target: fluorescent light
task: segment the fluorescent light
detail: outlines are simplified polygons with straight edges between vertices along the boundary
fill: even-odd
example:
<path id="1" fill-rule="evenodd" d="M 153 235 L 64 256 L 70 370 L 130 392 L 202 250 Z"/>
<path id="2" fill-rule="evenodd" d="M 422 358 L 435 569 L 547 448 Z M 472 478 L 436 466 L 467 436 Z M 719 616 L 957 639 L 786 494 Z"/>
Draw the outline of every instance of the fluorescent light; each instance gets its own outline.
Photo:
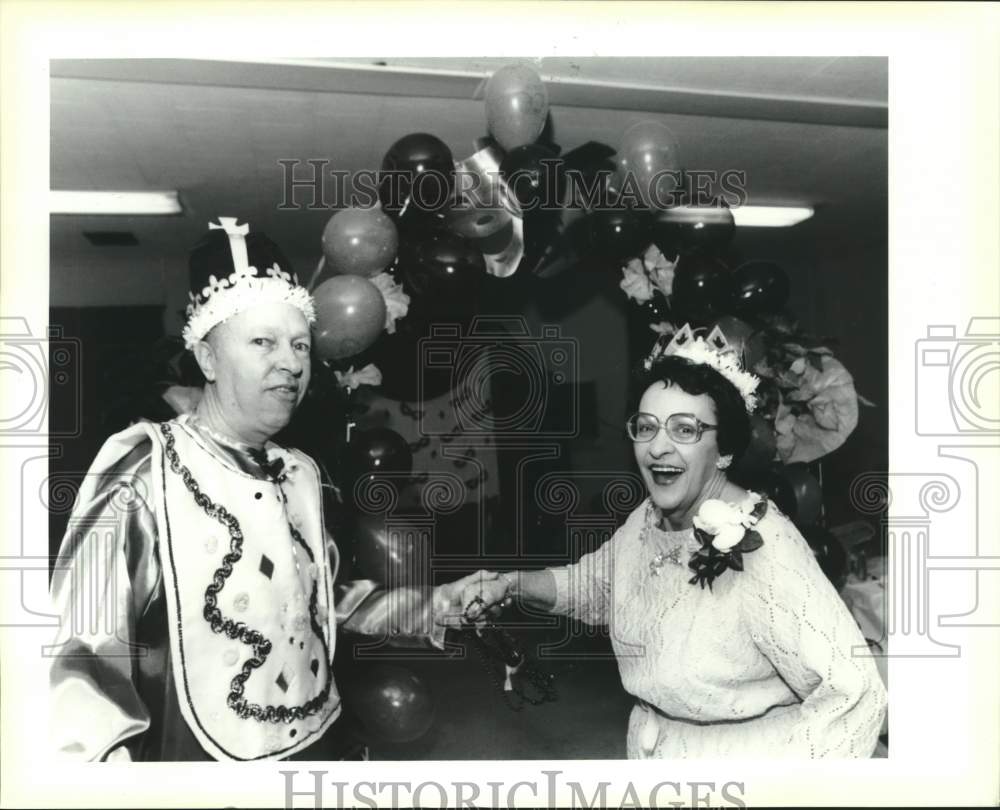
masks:
<path id="1" fill-rule="evenodd" d="M 101 215 L 177 215 L 183 211 L 176 191 L 145 191 L 139 192 L 50 190 L 50 214 Z"/>
<path id="2" fill-rule="evenodd" d="M 790 206 L 743 206 L 731 208 L 736 226 L 741 227 L 787 227 L 792 226 L 812 217 L 814 213 L 813 207 L 809 206 L 796 207 Z"/>

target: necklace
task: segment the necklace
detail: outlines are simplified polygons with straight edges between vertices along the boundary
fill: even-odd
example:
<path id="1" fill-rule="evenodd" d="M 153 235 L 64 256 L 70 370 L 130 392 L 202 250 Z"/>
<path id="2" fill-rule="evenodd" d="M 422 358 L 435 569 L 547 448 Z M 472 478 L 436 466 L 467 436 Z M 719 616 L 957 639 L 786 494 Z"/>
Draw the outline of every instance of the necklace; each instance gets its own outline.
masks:
<path id="1" fill-rule="evenodd" d="M 681 555 L 685 552 L 687 544 L 687 535 L 678 540 L 667 550 L 656 553 L 649 562 L 648 567 L 651 576 L 659 576 L 660 569 L 668 562 L 681 567 L 685 566 L 687 561 L 681 559 Z M 642 531 L 643 542 L 650 543 L 649 537 L 652 531 L 657 528 L 656 510 L 651 500 L 647 504 L 644 527 Z M 723 490 L 725 483 L 725 478 L 720 472 L 712 482 L 700 501 L 715 497 Z"/>
<path id="2" fill-rule="evenodd" d="M 676 539 L 668 550 L 657 552 L 648 563 L 648 569 L 651 576 L 659 576 L 661 568 L 668 562 L 678 566 L 684 566 L 687 561 L 680 558 L 686 550 L 686 537 Z M 647 545 L 652 545 L 652 532 L 657 529 L 656 510 L 651 501 L 647 505 L 644 526 L 642 530 L 642 542 Z"/>
<path id="3" fill-rule="evenodd" d="M 668 561 L 676 565 L 682 565 L 680 558 L 682 547 L 678 545 L 667 552 L 662 552 L 655 555 L 649 563 L 649 568 L 651 576 L 658 576 L 660 568 Z"/>

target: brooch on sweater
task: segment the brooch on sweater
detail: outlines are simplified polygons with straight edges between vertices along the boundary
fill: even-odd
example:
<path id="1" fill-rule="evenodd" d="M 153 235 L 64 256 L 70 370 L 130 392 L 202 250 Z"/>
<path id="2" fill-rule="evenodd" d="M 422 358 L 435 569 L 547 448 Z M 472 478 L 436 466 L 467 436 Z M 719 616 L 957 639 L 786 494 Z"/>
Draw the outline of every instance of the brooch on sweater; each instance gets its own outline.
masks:
<path id="1" fill-rule="evenodd" d="M 703 502 L 693 520 L 694 534 L 702 546 L 691 556 L 687 566 L 695 573 L 688 583 L 699 584 L 703 588 L 707 583 L 711 591 L 712 582 L 727 569 L 743 571 L 743 554 L 754 551 L 763 545 L 763 540 L 754 527 L 767 511 L 767 500 L 754 493 L 749 493 L 747 498 L 740 504 L 732 504 L 714 499 Z"/>

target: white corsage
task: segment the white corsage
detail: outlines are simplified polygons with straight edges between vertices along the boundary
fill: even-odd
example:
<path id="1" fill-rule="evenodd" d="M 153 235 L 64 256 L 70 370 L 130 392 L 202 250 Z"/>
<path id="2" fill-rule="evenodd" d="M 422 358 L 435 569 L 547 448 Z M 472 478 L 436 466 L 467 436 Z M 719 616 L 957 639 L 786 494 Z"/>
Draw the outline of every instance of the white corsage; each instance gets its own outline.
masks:
<path id="1" fill-rule="evenodd" d="M 695 536 L 702 545 L 692 556 L 689 565 L 694 574 L 689 583 L 711 586 L 715 578 L 728 569 L 743 571 L 742 555 L 760 548 L 764 542 L 754 527 L 767 511 L 767 500 L 752 492 L 742 503 L 734 504 L 715 499 L 704 501 L 693 519 Z"/>

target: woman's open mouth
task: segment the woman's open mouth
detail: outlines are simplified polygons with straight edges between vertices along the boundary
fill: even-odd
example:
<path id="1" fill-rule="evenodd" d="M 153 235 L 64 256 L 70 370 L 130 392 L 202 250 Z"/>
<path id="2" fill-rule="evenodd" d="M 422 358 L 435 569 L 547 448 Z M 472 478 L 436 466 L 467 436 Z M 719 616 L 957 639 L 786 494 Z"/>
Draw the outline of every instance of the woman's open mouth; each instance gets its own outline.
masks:
<path id="1" fill-rule="evenodd" d="M 649 468 L 654 483 L 659 486 L 669 486 L 676 482 L 680 476 L 684 473 L 684 469 L 671 465 L 651 465 Z"/>

